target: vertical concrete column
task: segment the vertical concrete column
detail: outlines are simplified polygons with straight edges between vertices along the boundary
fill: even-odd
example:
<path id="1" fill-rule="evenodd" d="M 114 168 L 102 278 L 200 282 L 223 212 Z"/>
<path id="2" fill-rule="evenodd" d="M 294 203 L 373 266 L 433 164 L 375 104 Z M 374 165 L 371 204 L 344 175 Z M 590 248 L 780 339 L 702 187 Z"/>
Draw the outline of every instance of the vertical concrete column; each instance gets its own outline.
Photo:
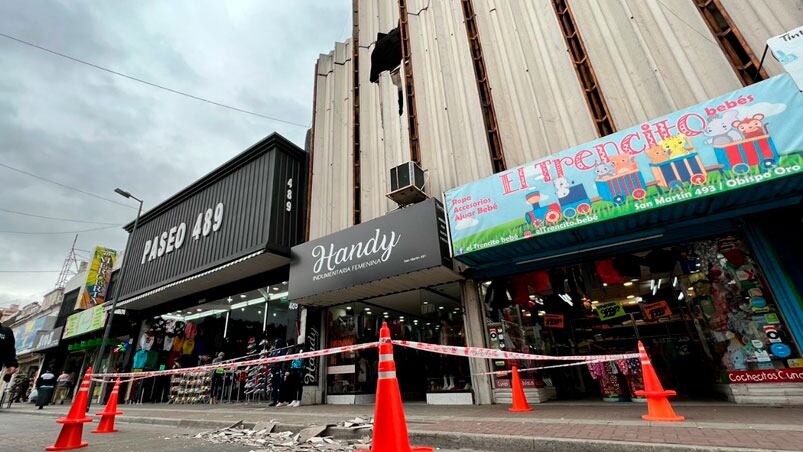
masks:
<path id="1" fill-rule="evenodd" d="M 464 308 L 464 313 L 466 345 L 472 347 L 485 347 L 485 330 L 483 316 L 483 308 L 476 281 L 468 279 L 461 282 L 461 292 Z M 472 375 L 472 386 L 475 396 L 475 404 L 493 404 L 491 382 L 491 376 L 473 376 L 477 373 L 490 372 L 489 360 L 483 359 L 469 359 L 470 371 Z"/>

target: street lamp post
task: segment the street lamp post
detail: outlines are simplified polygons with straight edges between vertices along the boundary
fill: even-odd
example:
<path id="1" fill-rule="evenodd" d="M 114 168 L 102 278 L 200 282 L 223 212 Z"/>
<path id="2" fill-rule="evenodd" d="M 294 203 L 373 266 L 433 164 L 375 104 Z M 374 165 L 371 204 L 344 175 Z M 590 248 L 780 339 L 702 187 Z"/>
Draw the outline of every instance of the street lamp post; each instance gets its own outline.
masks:
<path id="1" fill-rule="evenodd" d="M 126 277 L 126 265 L 123 263 L 121 270 L 120 279 L 116 282 L 115 291 L 110 310 L 105 323 L 105 328 L 102 341 L 93 365 L 93 371 L 98 371 L 109 338 L 117 302 Z M 117 187 L 114 192 L 126 198 L 134 199 L 139 203 L 137 215 L 135 219 L 133 227 L 127 239 L 126 246 L 124 250 L 124 260 L 129 258 L 130 254 L 130 247 L 132 238 L 136 231 L 139 219 L 142 211 L 143 201 L 130 193 Z M 95 382 L 92 381 L 89 393 L 90 395 L 87 406 L 87 412 L 91 403 Z"/>

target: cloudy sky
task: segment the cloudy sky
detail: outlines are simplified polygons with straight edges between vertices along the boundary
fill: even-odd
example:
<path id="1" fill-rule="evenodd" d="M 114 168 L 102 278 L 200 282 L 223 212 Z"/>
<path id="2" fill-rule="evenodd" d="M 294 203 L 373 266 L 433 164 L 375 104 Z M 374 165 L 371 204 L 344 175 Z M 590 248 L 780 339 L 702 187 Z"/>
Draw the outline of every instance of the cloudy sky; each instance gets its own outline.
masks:
<path id="1" fill-rule="evenodd" d="M 8 169 L 3 164 L 124 203 L 128 201 L 112 193 L 118 185 L 144 199 L 148 209 L 275 130 L 302 146 L 306 129 L 232 111 L 175 95 L 61 58 L 0 36 L 0 271 L 0 306 L 34 301 L 52 288 L 75 235 L 68 231 L 108 228 L 79 234 L 77 248 L 89 251 L 99 244 L 121 250 L 127 235 L 117 226 L 133 219 L 136 210 L 72 191 Z M 350 0 L 185 1 L 102 2 L 98 1 L 29 1 L 5 0 L 0 3 L 0 32 L 104 67 L 222 103 L 303 124 L 311 123 L 314 60 L 350 34 Z M 45 219 L 11 213 L 7 210 L 36 215 L 98 222 L 94 224 Z"/>

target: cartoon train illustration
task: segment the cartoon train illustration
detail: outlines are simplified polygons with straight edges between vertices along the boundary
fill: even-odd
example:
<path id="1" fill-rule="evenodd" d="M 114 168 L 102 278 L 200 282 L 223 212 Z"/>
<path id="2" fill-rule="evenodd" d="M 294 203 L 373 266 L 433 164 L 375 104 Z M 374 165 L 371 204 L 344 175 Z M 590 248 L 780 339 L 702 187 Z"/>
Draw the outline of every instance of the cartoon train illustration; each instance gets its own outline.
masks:
<path id="1" fill-rule="evenodd" d="M 714 145 L 714 150 L 717 161 L 722 164 L 724 170 L 730 170 L 739 175 L 749 172 L 751 168 L 758 167 L 762 170 L 767 170 L 772 168 L 778 164 L 780 157 L 772 138 L 768 133 L 751 137 L 747 139 L 724 144 Z"/>
<path id="2" fill-rule="evenodd" d="M 703 185 L 707 180 L 707 172 L 696 151 L 691 153 L 660 163 L 650 164 L 654 176 L 659 186 L 674 191 L 683 188 L 685 183 L 690 183 L 694 185 Z"/>
<path id="3" fill-rule="evenodd" d="M 625 204 L 628 198 L 631 197 L 636 200 L 640 200 L 646 197 L 647 193 L 647 186 L 642 173 L 636 169 L 625 172 L 610 175 L 597 179 L 595 182 L 598 193 L 603 200 L 609 201 L 618 206 Z"/>
<path id="4" fill-rule="evenodd" d="M 532 206 L 532 210 L 525 214 L 525 218 L 528 224 L 535 226 L 539 226 L 544 222 L 551 224 L 557 224 L 562 218 L 571 219 L 578 215 L 586 215 L 590 213 L 592 208 L 591 202 L 583 185 L 579 184 L 559 189 L 558 202 L 542 205 L 544 198 L 539 191 L 535 191 L 531 192 L 526 195 L 527 202 Z"/>

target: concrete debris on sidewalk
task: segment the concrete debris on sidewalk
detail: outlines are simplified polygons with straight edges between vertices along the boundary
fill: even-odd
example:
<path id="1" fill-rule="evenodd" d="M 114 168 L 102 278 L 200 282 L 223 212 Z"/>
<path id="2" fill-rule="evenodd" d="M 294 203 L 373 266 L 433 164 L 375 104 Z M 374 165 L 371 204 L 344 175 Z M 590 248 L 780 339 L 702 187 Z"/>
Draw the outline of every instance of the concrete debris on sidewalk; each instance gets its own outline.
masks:
<path id="1" fill-rule="evenodd" d="M 369 434 L 357 440 L 341 440 L 326 436 L 320 436 L 329 426 L 310 426 L 297 433 L 289 431 L 273 432 L 278 423 L 274 421 L 257 423 L 253 428 L 244 428 L 243 423 L 239 422 L 228 427 L 213 431 L 199 433 L 193 437 L 217 444 L 235 444 L 256 447 L 252 452 L 296 451 L 352 451 L 356 449 L 369 449 L 371 443 L 370 432 L 365 432 Z M 357 418 L 350 421 L 341 422 L 337 426 L 352 429 L 372 429 L 372 422 L 361 418 Z"/>

